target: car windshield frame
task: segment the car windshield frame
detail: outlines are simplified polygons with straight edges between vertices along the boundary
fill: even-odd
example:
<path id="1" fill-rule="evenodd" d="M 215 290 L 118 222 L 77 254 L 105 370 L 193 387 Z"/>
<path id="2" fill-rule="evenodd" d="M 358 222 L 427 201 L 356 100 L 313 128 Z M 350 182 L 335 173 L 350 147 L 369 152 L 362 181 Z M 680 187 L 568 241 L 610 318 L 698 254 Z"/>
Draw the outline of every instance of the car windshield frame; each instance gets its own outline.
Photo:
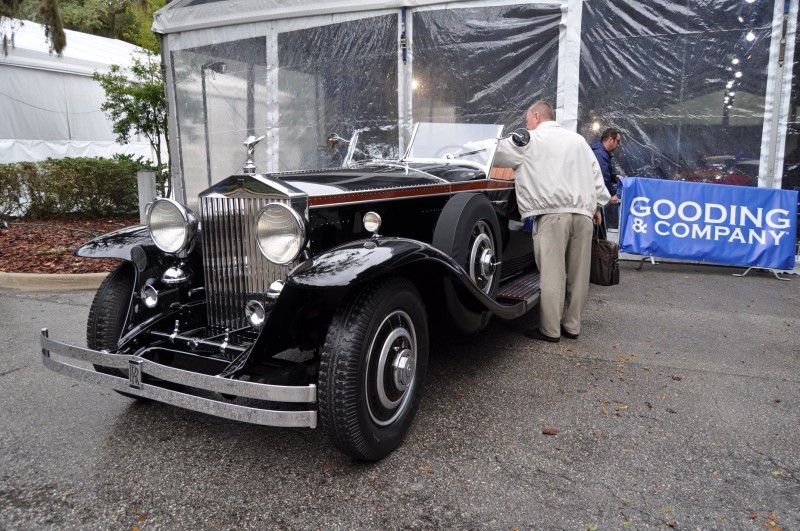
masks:
<path id="1" fill-rule="evenodd" d="M 464 164 L 476 167 L 484 171 L 488 176 L 503 128 L 501 124 L 477 124 L 455 123 L 420 122 L 415 124 L 411 140 L 402 160 L 404 162 L 420 162 L 424 163 L 439 162 Z"/>
<path id="2" fill-rule="evenodd" d="M 355 129 L 349 141 L 345 141 L 347 149 L 342 166 L 382 163 L 393 163 L 405 166 L 412 164 L 429 164 L 460 165 L 479 169 L 488 175 L 504 125 L 496 124 L 479 124 L 420 122 L 414 124 L 410 131 L 406 128 L 405 138 L 411 137 L 403 154 L 402 151 L 402 131 L 397 136 L 398 146 L 390 146 L 384 141 L 373 142 L 375 135 L 385 135 L 393 130 L 397 130 L 397 126 L 374 127 Z M 336 135 L 331 135 L 340 141 L 344 140 Z"/>

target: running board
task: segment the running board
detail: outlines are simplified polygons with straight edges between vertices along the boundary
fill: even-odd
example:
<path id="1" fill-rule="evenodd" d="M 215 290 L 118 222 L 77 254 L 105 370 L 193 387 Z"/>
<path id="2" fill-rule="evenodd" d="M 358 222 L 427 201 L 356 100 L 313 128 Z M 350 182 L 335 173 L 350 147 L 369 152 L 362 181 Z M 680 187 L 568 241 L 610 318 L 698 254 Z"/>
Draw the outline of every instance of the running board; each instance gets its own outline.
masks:
<path id="1" fill-rule="evenodd" d="M 505 283 L 500 286 L 496 298 L 500 301 L 526 301 L 529 305 L 538 303 L 540 288 L 540 273 L 537 271 L 520 275 Z"/>

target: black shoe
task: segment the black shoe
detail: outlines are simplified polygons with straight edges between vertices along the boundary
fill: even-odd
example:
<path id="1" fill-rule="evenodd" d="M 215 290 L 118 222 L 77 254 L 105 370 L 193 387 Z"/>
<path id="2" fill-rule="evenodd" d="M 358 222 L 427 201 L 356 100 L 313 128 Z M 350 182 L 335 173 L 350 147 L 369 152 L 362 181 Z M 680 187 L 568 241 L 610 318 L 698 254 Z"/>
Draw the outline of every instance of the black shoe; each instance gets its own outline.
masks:
<path id="1" fill-rule="evenodd" d="M 555 343 L 560 341 L 560 337 L 554 337 L 548 336 L 544 334 L 537 328 L 531 329 L 526 329 L 524 333 L 526 336 L 532 339 L 545 341 Z"/>
<path id="2" fill-rule="evenodd" d="M 561 334 L 566 337 L 570 339 L 578 339 L 579 335 L 579 334 L 568 332 L 562 325 L 561 330 Z"/>

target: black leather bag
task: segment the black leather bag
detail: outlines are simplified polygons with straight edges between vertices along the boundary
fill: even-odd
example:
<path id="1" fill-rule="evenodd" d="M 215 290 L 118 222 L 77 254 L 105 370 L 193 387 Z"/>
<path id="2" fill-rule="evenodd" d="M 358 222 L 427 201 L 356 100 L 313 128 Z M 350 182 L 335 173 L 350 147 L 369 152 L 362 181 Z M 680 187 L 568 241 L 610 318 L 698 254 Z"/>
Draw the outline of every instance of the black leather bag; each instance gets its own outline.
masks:
<path id="1" fill-rule="evenodd" d="M 615 242 L 597 237 L 592 239 L 591 258 L 590 282 L 597 285 L 608 286 L 619 284 L 619 245 Z"/>

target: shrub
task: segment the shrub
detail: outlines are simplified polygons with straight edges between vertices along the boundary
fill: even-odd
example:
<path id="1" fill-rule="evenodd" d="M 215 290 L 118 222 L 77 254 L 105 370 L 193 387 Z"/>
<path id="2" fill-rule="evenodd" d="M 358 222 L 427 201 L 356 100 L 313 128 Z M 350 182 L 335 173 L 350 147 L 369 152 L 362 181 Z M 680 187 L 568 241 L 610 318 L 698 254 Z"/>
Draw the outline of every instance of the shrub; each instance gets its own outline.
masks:
<path id="1" fill-rule="evenodd" d="M 28 162 L 18 162 L 20 163 L 0 164 L 0 216 L 4 216 L 8 217 L 23 214 L 23 196 L 25 188 L 24 183 L 30 179 L 30 174 L 36 174 L 36 164 Z"/>
<path id="2" fill-rule="evenodd" d="M 50 159 L 34 163 L 25 162 L 21 163 L 0 164 L 0 215 L 24 217 L 34 219 L 49 219 L 71 216 L 89 218 L 103 217 L 119 213 L 132 213 L 138 211 L 137 171 L 151 168 L 150 162 L 141 158 L 135 159 L 129 156 L 117 155 L 113 159 L 95 158 L 78 158 Z"/>

